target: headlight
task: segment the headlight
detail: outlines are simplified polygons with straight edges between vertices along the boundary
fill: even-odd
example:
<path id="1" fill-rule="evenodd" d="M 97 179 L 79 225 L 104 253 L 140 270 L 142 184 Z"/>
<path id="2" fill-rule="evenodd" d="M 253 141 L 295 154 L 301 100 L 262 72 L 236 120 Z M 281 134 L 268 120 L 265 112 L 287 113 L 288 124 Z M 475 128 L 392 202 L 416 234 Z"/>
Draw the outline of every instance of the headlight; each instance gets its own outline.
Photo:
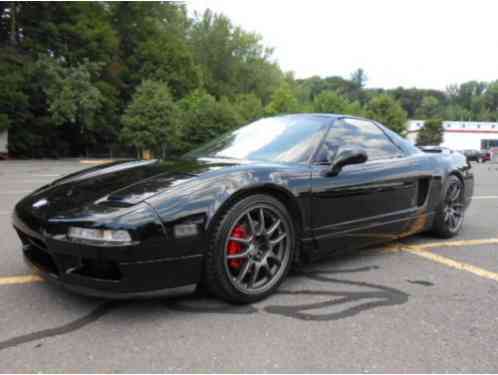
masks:
<path id="1" fill-rule="evenodd" d="M 97 242 L 118 243 L 128 243 L 132 241 L 129 232 L 125 230 L 119 230 L 97 229 L 74 227 L 70 227 L 68 231 L 68 237 L 72 239 L 93 241 Z"/>

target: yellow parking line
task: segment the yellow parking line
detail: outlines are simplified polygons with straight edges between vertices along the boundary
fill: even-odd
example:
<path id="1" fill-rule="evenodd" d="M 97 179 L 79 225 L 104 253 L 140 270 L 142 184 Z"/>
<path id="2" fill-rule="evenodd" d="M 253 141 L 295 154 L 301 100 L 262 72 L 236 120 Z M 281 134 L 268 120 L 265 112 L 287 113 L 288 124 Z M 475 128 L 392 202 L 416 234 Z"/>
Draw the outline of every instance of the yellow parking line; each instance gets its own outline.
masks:
<path id="1" fill-rule="evenodd" d="M 0 277 L 0 285 L 22 284 L 41 282 L 43 281 L 43 279 L 36 275 L 20 275 L 16 276 Z"/>
<path id="2" fill-rule="evenodd" d="M 407 252 L 417 255 L 442 264 L 455 269 L 462 270 L 472 273 L 481 277 L 490 279 L 498 282 L 498 274 L 472 265 L 467 263 L 460 262 L 437 254 L 432 253 L 426 250 L 426 246 L 408 246 L 403 248 L 400 250 Z M 464 241 L 454 241 L 457 242 L 466 242 Z"/>
<path id="3" fill-rule="evenodd" d="M 430 248 L 447 247 L 475 246 L 479 245 L 498 244 L 498 238 L 491 238 L 487 239 L 467 240 L 439 242 L 420 244 L 415 245 L 417 248 L 426 249 Z"/>
<path id="4" fill-rule="evenodd" d="M 387 245 L 381 250 L 387 252 L 398 252 L 402 251 L 414 254 L 456 269 L 463 270 L 498 282 L 498 274 L 466 263 L 461 262 L 430 252 L 429 249 L 447 247 L 477 246 L 479 245 L 498 244 L 498 238 L 490 238 L 488 239 L 466 240 L 455 241 L 437 242 L 414 245 L 407 245 L 397 242 Z M 25 284 L 39 282 L 43 282 L 43 279 L 36 275 L 24 275 L 0 277 L 0 285 Z"/>

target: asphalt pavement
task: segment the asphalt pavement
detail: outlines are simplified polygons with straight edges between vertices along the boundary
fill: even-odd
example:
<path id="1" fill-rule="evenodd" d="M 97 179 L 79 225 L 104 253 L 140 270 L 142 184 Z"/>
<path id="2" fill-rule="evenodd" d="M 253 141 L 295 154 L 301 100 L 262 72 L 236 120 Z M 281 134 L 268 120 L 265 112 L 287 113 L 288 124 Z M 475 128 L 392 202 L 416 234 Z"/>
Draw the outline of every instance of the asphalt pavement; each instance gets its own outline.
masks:
<path id="1" fill-rule="evenodd" d="M 275 295 L 259 303 L 246 306 L 233 306 L 202 295 L 192 295 L 179 298 L 115 302 L 77 296 L 39 281 L 22 261 L 20 243 L 10 223 L 10 213 L 16 202 L 26 194 L 60 176 L 89 166 L 76 161 L 0 161 L 0 370 L 5 372 L 72 371 L 289 371 L 442 372 L 498 372 L 498 169 L 490 164 L 473 164 L 476 180 L 475 198 L 467 212 L 462 234 L 448 242 L 423 234 L 399 242 L 342 255 L 312 264 L 292 273 Z"/>

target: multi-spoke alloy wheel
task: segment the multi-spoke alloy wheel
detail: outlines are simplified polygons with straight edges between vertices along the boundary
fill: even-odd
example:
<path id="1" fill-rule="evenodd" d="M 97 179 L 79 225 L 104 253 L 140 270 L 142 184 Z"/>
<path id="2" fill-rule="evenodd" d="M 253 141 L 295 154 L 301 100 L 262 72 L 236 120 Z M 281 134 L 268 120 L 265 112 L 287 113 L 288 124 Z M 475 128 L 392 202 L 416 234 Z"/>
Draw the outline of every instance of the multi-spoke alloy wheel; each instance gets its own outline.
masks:
<path id="1" fill-rule="evenodd" d="M 464 218 L 464 191 L 463 184 L 459 178 L 453 175 L 449 176 L 447 181 L 444 199 L 442 203 L 440 212 L 436 215 L 433 229 L 435 233 L 442 237 L 447 238 L 452 237 L 458 233 L 462 226 Z"/>
<path id="2" fill-rule="evenodd" d="M 444 221 L 450 231 L 454 232 L 458 230 L 462 223 L 463 219 L 463 210 L 464 206 L 463 201 L 463 193 L 462 185 L 460 181 L 452 181 L 448 188 L 445 199 L 444 212 Z"/>
<path id="3" fill-rule="evenodd" d="M 253 302 L 265 297 L 276 289 L 285 276 L 290 266 L 295 243 L 293 222 L 285 206 L 279 201 L 272 197 L 264 195 L 253 195 L 245 198 L 233 205 L 220 220 L 213 234 L 210 248 L 207 255 L 205 273 L 206 286 L 217 295 L 233 302 Z"/>
<path id="4" fill-rule="evenodd" d="M 227 239 L 225 247 L 225 266 L 231 281 L 236 288 L 246 293 L 253 293 L 267 289 L 277 280 L 289 260 L 289 230 L 278 212 L 269 206 L 259 205 L 248 209 L 239 217 L 230 230 L 231 235 Z"/>

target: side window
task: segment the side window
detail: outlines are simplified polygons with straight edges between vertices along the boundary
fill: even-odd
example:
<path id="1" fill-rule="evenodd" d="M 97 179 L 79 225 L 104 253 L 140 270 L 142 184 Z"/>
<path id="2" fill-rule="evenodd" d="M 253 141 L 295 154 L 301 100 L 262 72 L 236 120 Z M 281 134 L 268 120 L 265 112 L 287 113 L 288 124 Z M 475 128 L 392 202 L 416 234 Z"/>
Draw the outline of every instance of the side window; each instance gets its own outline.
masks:
<path id="1" fill-rule="evenodd" d="M 412 154 L 421 153 L 420 149 L 419 149 L 409 141 L 403 138 L 399 135 L 393 131 L 379 124 L 383 129 L 390 139 L 407 154 L 412 155 Z"/>
<path id="2" fill-rule="evenodd" d="M 318 161 L 322 163 L 329 161 L 336 153 L 339 148 L 353 145 L 363 147 L 367 153 L 369 161 L 375 160 L 395 158 L 403 155 L 398 147 L 394 145 L 390 139 L 386 136 L 382 130 L 373 123 L 369 121 L 356 119 L 342 119 L 336 121 L 330 129 L 319 153 L 318 157 Z"/>

